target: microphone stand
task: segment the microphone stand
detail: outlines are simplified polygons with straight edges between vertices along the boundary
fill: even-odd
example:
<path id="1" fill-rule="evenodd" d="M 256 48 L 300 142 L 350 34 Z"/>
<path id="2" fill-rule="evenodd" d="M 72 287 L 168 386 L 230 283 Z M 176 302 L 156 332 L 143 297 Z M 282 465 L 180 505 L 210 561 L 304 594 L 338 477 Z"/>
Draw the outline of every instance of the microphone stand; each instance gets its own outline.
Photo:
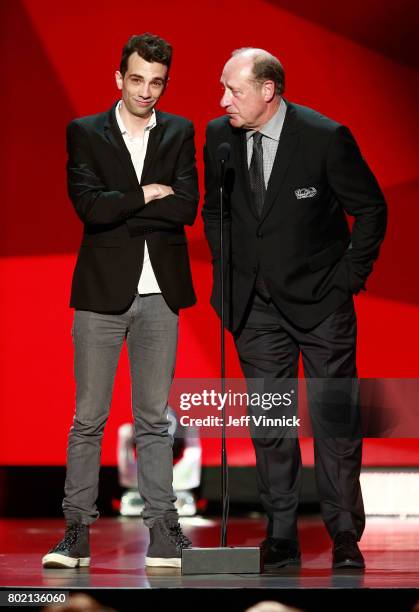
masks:
<path id="1" fill-rule="evenodd" d="M 227 547 L 227 527 L 229 507 L 228 482 L 228 471 L 226 445 L 226 417 L 225 402 L 223 402 L 222 413 L 221 478 L 222 510 L 221 535 L 220 548 L 191 548 L 182 550 L 182 574 L 256 574 L 260 573 L 260 547 Z M 221 166 L 219 191 L 220 219 L 219 223 L 220 257 L 221 270 L 220 275 L 221 305 L 220 311 L 221 327 L 220 333 L 221 353 L 220 359 L 221 393 L 225 394 L 225 348 L 224 271 L 225 257 L 223 224 L 224 210 L 224 191 L 225 163 L 229 160 L 230 146 L 227 142 L 218 146 L 217 157 Z"/>
<path id="2" fill-rule="evenodd" d="M 221 266 L 220 281 L 221 304 L 220 331 L 220 345 L 221 349 L 220 358 L 220 367 L 221 391 L 223 398 L 225 391 L 225 324 L 224 301 L 224 264 L 225 260 L 224 249 L 224 233 L 223 229 L 224 209 L 224 187 L 225 165 L 225 159 L 220 159 L 221 171 L 221 176 L 219 192 L 220 202 L 220 262 Z M 227 527 L 229 508 L 228 479 L 228 473 L 226 443 L 226 417 L 225 402 L 223 402 L 222 410 L 221 414 L 222 418 L 221 461 L 221 485 L 222 507 L 221 542 L 221 547 L 227 547 Z"/>

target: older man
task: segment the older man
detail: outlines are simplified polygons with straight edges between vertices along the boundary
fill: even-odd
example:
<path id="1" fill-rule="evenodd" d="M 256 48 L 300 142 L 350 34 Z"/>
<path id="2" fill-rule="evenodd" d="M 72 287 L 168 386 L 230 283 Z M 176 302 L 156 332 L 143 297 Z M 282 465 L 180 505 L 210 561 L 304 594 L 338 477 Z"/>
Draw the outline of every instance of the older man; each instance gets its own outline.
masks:
<path id="1" fill-rule="evenodd" d="M 221 78 L 224 93 L 220 103 L 226 115 L 210 122 L 207 129 L 205 152 L 206 192 L 203 214 L 206 234 L 213 256 L 214 284 L 211 303 L 219 314 L 220 309 L 219 180 L 217 149 L 221 143 L 230 143 L 231 154 L 225 168 L 226 207 L 223 221 L 228 259 L 225 268 L 225 308 L 228 328 L 232 331 L 244 375 L 249 379 L 258 379 L 274 388 L 275 382 L 297 377 L 298 360 L 301 352 L 306 378 L 356 380 L 356 319 L 352 295 L 364 288 L 385 233 L 386 207 L 384 198 L 349 129 L 311 109 L 284 100 L 284 71 L 278 59 L 263 49 L 245 48 L 234 52 L 224 67 Z M 362 451 L 356 394 L 347 407 L 314 400 L 310 407 L 315 431 L 315 469 L 323 518 L 333 542 L 333 567 L 364 567 L 364 561 L 357 544 L 364 530 L 365 517 L 359 479 Z M 252 435 L 256 456 L 259 493 L 268 517 L 267 539 L 261 545 L 265 565 L 278 567 L 301 563 L 297 529 L 297 517 L 301 464 L 299 443 L 296 435 L 263 435 L 253 431 Z M 346 214 L 356 217 L 351 233 L 348 227 Z M 349 414 L 350 425 L 342 428 Z"/>

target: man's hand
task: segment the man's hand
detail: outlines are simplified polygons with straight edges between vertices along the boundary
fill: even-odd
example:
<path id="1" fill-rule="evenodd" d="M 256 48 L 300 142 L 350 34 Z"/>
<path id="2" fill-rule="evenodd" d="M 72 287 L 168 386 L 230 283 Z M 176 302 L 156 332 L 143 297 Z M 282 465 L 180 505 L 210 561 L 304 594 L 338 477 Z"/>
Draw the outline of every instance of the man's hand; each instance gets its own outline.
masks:
<path id="1" fill-rule="evenodd" d="M 151 184 L 142 187 L 144 194 L 144 199 L 146 204 L 152 201 L 157 199 L 161 199 L 169 195 L 174 195 L 174 191 L 171 187 L 167 185 L 157 184 Z"/>

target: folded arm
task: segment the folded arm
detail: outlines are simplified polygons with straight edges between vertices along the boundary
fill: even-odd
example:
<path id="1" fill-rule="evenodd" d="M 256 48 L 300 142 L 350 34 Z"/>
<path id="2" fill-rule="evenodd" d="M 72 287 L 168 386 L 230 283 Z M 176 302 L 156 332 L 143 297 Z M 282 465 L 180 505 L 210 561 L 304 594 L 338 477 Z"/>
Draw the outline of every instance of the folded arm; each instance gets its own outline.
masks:
<path id="1" fill-rule="evenodd" d="M 84 223 L 98 225 L 122 222 L 133 216 L 145 206 L 144 194 L 142 190 L 135 190 L 124 192 L 116 190 L 108 190 L 104 184 L 97 169 L 86 131 L 74 120 L 67 127 L 67 150 L 68 154 L 67 171 L 68 189 L 69 195 L 78 216 Z"/>
<path id="2" fill-rule="evenodd" d="M 195 160 L 194 131 L 193 126 L 190 122 L 185 129 L 184 138 L 175 166 L 173 174 L 174 178 L 169 187 L 172 192 L 160 198 L 153 200 L 144 207 L 136 212 L 135 218 L 153 221 L 161 221 L 169 223 L 175 226 L 192 225 L 195 221 L 199 199 L 198 182 Z"/>
<path id="3" fill-rule="evenodd" d="M 136 190 L 124 191 L 108 189 L 101 177 L 95 163 L 86 130 L 74 120 L 67 128 L 67 148 L 68 154 L 67 171 L 69 195 L 78 216 L 85 224 L 98 225 L 121 223 L 132 217 L 143 219 L 148 227 L 163 228 L 192 224 L 195 220 L 199 198 L 192 124 L 188 128 L 174 171 L 174 182 L 170 185 L 150 184 Z"/>

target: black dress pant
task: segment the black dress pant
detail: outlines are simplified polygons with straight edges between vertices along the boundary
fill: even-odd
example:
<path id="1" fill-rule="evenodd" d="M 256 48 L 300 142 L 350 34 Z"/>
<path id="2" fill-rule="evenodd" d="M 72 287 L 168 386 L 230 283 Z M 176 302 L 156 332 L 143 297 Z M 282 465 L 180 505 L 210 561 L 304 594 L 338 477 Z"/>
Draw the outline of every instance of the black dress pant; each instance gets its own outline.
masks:
<path id="1" fill-rule="evenodd" d="M 360 539 L 365 525 L 365 516 L 359 479 L 362 459 L 362 438 L 360 433 L 358 391 L 356 365 L 356 318 L 352 297 L 314 328 L 307 331 L 297 328 L 284 317 L 272 301 L 267 303 L 254 293 L 243 325 L 235 335 L 235 341 L 243 372 L 248 382 L 263 381 L 264 389 L 275 389 L 275 383 L 288 378 L 297 378 L 299 357 L 301 352 L 307 385 L 308 401 L 314 438 L 315 473 L 323 520 L 331 537 L 334 538 L 339 531 L 350 530 Z M 252 435 L 255 450 L 259 495 L 268 518 L 268 536 L 297 541 L 297 510 L 300 490 L 301 458 L 298 434 L 288 437 L 279 431 L 270 436 Z M 336 393 L 330 389 L 330 382 L 333 377 L 349 387 L 350 400 L 343 406 L 341 389 Z M 323 381 L 313 380 L 310 387 L 310 379 L 327 379 L 323 386 L 324 393 L 318 391 Z"/>

